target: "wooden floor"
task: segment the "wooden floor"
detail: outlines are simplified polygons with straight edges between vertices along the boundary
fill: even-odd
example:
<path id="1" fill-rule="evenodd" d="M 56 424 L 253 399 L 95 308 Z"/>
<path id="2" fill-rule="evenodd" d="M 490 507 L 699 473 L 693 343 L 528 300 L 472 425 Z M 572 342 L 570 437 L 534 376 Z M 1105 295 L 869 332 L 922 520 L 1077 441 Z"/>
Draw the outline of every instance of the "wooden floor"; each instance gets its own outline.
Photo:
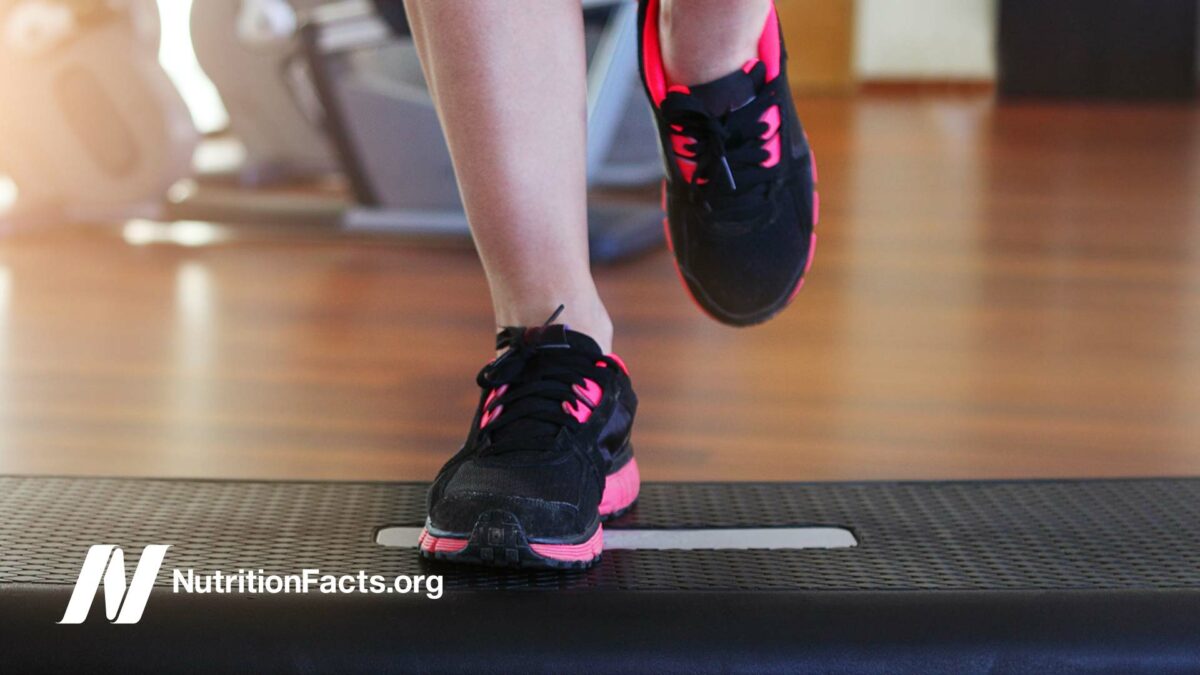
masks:
<path id="1" fill-rule="evenodd" d="M 878 96 L 805 102 L 801 107 L 821 164 L 822 224 L 816 266 L 796 305 L 765 328 L 727 329 L 703 317 L 685 297 L 665 252 L 596 273 L 618 326 L 617 348 L 631 366 L 642 404 L 634 441 L 647 479 L 857 479 L 1200 474 L 1200 107 L 994 106 L 986 96 Z M 236 230 L 232 240 L 211 246 L 127 245 L 148 235 L 139 225 L 131 229 L 60 227 L 15 233 L 0 239 L 0 473 L 428 480 L 462 440 L 477 396 L 472 377 L 490 353 L 491 327 L 483 277 L 472 251 L 405 248 L 385 242 Z"/>

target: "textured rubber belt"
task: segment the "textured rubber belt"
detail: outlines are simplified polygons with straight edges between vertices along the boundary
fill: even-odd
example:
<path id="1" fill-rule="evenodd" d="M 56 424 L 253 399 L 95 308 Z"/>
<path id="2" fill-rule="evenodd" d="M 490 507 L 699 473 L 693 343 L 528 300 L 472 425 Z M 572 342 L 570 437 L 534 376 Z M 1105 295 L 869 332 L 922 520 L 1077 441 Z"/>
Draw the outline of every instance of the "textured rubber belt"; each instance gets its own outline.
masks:
<path id="1" fill-rule="evenodd" d="M 1144 480 L 857 483 L 734 483 L 646 484 L 635 509 L 605 527 L 606 537 L 621 539 L 620 530 L 822 527 L 850 529 L 858 543 L 852 548 L 779 550 L 766 557 L 753 550 L 611 550 L 600 565 L 583 574 L 443 568 L 448 588 L 509 589 L 523 584 L 535 588 L 850 590 L 1137 589 L 1200 588 L 1200 479 L 1148 479 Z M 376 570 L 381 574 L 421 574 L 429 570 L 416 553 L 378 545 L 377 532 L 386 527 L 420 527 L 424 522 L 425 484 L 157 480 L 0 477 L 0 582 L 74 584 L 87 545 L 107 542 L 135 550 L 152 543 L 172 543 L 163 567 L 233 570 L 241 568 L 285 572 L 309 566 L 336 571 Z M 170 583 L 164 571 L 158 583 Z"/>

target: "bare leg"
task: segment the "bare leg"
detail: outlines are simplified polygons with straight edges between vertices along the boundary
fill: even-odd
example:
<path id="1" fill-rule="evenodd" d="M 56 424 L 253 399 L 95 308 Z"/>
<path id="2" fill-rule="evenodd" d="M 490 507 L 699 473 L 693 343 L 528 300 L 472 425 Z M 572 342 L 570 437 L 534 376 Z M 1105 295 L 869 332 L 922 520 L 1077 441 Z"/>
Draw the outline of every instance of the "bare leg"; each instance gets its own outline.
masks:
<path id="1" fill-rule="evenodd" d="M 757 45 L 769 12 L 772 0 L 662 0 L 659 21 L 663 58 L 669 80 L 680 84 L 693 85 L 710 82 L 741 68 L 745 62 L 757 56 Z"/>
<path id="2" fill-rule="evenodd" d="M 561 303 L 567 307 L 560 320 L 595 339 L 606 352 L 611 350 L 612 323 L 595 289 L 588 262 L 586 211 L 586 69 L 581 8 L 578 0 L 543 0 L 535 3 L 506 0 L 405 0 L 409 19 L 451 152 L 466 211 L 489 283 L 497 325 L 540 325 Z"/>

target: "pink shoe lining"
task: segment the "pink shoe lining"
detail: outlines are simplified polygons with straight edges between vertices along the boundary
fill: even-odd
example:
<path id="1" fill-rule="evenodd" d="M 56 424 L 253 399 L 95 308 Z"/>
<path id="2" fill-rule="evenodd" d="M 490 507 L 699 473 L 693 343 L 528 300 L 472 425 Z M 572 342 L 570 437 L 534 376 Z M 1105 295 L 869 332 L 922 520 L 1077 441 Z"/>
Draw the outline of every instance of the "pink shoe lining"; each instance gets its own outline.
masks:
<path id="1" fill-rule="evenodd" d="M 642 65 L 645 71 L 647 86 L 655 106 L 661 105 L 667 94 L 669 86 L 661 53 L 660 38 L 658 28 L 659 0 L 648 0 L 643 28 Z M 758 44 L 759 59 L 765 64 L 767 81 L 773 80 L 781 73 L 781 60 L 782 52 L 778 19 L 774 4 L 772 4 Z"/>
<path id="2" fill-rule="evenodd" d="M 780 32 L 777 15 L 774 3 L 772 3 L 758 46 L 759 57 L 766 67 L 766 78 L 768 82 L 774 80 L 781 72 L 781 47 Z"/>
<path id="3" fill-rule="evenodd" d="M 610 353 L 606 356 L 613 360 L 620 368 L 626 376 L 629 376 L 629 369 L 623 360 L 615 353 Z M 602 362 L 598 362 L 597 366 L 605 367 Z"/>
<path id="4" fill-rule="evenodd" d="M 664 65 L 662 60 L 658 28 L 659 0 L 650 0 L 647 4 L 643 29 L 642 64 L 645 71 L 647 85 L 653 102 L 656 107 L 660 105 L 666 96 L 667 88 Z"/>

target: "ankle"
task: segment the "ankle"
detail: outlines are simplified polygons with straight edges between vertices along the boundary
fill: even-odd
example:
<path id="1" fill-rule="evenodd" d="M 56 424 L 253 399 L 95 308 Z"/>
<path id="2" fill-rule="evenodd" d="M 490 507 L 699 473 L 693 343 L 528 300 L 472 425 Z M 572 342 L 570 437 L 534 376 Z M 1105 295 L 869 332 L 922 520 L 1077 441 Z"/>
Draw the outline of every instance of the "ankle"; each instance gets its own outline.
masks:
<path id="1" fill-rule="evenodd" d="M 597 299 L 593 301 L 570 302 L 562 300 L 524 305 L 519 307 L 497 308 L 496 317 L 498 327 L 509 326 L 538 326 L 545 322 L 561 303 L 564 308 L 562 312 L 553 322 L 568 326 L 572 330 L 586 335 L 593 339 L 604 353 L 611 353 L 614 329 L 612 321 L 601 301 Z"/>
<path id="2" fill-rule="evenodd" d="M 598 345 L 603 353 L 607 354 L 612 352 L 612 346 L 614 329 L 611 319 L 605 311 L 599 314 L 581 320 L 567 320 L 563 321 L 571 330 L 591 337 Z"/>
<path id="3" fill-rule="evenodd" d="M 692 0 L 680 1 L 662 0 L 659 10 L 659 28 L 662 57 L 670 82 L 691 86 L 710 82 L 733 72 L 758 55 L 758 44 L 772 4 L 769 0 Z"/>

